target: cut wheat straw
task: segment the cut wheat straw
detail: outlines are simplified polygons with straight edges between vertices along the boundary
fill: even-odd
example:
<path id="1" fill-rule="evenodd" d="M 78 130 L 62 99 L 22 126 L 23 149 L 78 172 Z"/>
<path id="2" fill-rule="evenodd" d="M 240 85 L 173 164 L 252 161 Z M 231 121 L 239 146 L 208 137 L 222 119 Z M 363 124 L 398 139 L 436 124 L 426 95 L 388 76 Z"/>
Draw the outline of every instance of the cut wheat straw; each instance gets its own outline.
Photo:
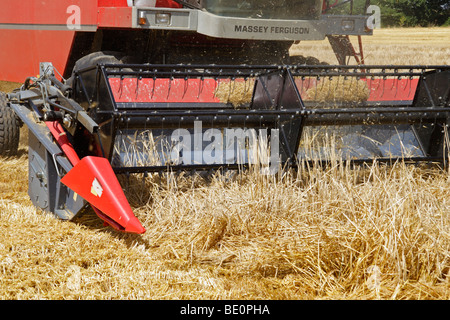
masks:
<path id="1" fill-rule="evenodd" d="M 253 91 L 255 81 L 252 78 L 248 80 L 219 81 L 218 85 L 216 89 L 215 95 L 221 102 L 226 103 L 231 103 L 234 107 L 238 107 L 244 104 L 251 102 Z"/>
<path id="2" fill-rule="evenodd" d="M 264 176 L 257 170 L 236 174 L 214 174 L 207 183 L 199 177 L 168 174 L 147 177 L 121 177 L 122 184 L 137 216 L 148 230 L 143 236 L 121 234 L 103 226 L 100 220 L 91 212 L 77 218 L 71 222 L 63 222 L 34 208 L 26 196 L 26 155 L 18 159 L 4 159 L 0 166 L 3 173 L 11 172 L 0 177 L 2 196 L 14 187 L 14 191 L 0 201 L 0 297 L 4 299 L 316 299 L 449 299 L 450 245 L 450 194 L 448 173 L 439 169 L 411 167 L 398 163 L 391 167 L 377 165 L 352 169 L 336 161 L 327 168 L 302 164 L 299 173 L 289 172 L 276 176 Z"/>
<path id="3" fill-rule="evenodd" d="M 317 85 L 306 92 L 306 99 L 321 102 L 363 102 L 368 100 L 370 92 L 367 84 L 364 80 L 359 80 L 353 77 L 348 78 L 342 77 L 337 77 L 333 78 L 325 78 L 316 84 Z"/>
<path id="4" fill-rule="evenodd" d="M 18 159 L 0 159 L 0 299 L 341 299 L 450 299 L 450 203 L 449 172 L 439 169 L 405 165 L 400 162 L 389 168 L 376 163 L 372 166 L 351 169 L 336 161 L 326 168 L 305 163 L 298 174 L 284 173 L 275 177 L 261 175 L 258 170 L 240 174 L 217 174 L 207 183 L 196 176 L 190 177 L 172 175 L 152 176 L 144 180 L 140 177 L 120 178 L 136 214 L 148 231 L 142 236 L 123 235 L 103 226 L 92 211 L 69 222 L 63 222 L 34 208 L 27 196 L 27 152 L 24 138 Z M 367 62 L 385 64 L 387 54 L 402 62 L 424 59 L 428 63 L 448 63 L 448 46 L 440 50 L 441 58 L 432 62 L 428 55 L 418 56 L 426 43 L 424 39 L 408 58 L 402 49 L 386 53 L 386 44 L 367 51 Z M 390 42 L 398 39 L 385 30 Z M 312 55 L 321 50 L 311 47 Z M 427 38 L 434 36 L 427 30 Z M 403 28 L 394 34 L 403 34 Z"/>

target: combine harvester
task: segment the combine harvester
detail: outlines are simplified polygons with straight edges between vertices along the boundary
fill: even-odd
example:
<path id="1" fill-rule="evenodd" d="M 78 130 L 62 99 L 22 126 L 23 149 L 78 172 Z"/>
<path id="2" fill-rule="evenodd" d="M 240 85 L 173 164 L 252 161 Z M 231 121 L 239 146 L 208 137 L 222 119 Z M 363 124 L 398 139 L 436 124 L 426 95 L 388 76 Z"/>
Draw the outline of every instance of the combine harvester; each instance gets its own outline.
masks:
<path id="1" fill-rule="evenodd" d="M 150 1 L 102 0 L 62 0 L 49 2 L 37 0 L 2 0 L 0 4 L 0 80 L 24 82 L 21 87 L 8 94 L 0 94 L 0 155 L 11 156 L 17 152 L 20 126 L 25 124 L 29 131 L 29 194 L 34 205 L 68 221 L 89 205 L 106 224 L 124 232 L 143 233 L 145 229 L 134 215 L 115 174 L 147 173 L 164 171 L 236 169 L 258 163 L 265 173 L 273 173 L 285 165 L 294 165 L 303 160 L 327 160 L 331 155 L 354 161 L 391 160 L 399 157 L 413 161 L 442 161 L 446 158 L 445 144 L 449 115 L 449 86 L 450 68 L 446 66 L 365 66 L 360 37 L 373 33 L 366 25 L 368 15 L 328 15 L 333 6 L 354 2 L 312 0 L 284 1 L 156 0 Z M 329 39 L 339 64 L 329 65 L 311 58 L 289 57 L 289 48 L 296 41 L 325 39 Z M 360 45 L 359 53 L 353 47 L 348 36 L 356 36 Z M 348 65 L 349 58 L 355 58 L 357 65 Z"/>

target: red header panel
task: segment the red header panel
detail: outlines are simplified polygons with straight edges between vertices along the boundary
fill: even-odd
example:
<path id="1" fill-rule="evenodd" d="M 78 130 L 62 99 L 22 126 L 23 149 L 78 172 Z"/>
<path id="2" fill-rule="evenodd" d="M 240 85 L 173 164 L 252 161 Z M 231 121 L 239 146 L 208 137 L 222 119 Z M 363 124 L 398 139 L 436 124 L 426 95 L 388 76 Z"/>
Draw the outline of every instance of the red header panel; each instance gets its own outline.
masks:
<path id="1" fill-rule="evenodd" d="M 173 102 L 196 103 L 212 102 L 217 103 L 221 101 L 216 95 L 218 83 L 215 79 L 191 79 L 187 80 L 183 79 L 152 79 L 146 78 L 139 80 L 132 78 L 110 78 L 109 81 L 114 98 L 116 102 L 147 102 L 166 103 Z"/>

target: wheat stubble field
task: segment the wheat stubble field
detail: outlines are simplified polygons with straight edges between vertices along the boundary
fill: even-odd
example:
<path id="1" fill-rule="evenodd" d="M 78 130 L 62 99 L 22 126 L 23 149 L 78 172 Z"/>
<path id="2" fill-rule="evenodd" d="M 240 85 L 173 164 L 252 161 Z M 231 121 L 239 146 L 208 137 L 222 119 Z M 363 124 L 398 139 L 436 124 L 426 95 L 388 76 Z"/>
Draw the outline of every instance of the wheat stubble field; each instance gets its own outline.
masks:
<path id="1" fill-rule="evenodd" d="M 137 179 L 121 180 L 136 214 L 148 231 L 142 236 L 122 234 L 105 227 L 91 211 L 71 222 L 60 221 L 34 208 L 27 195 L 27 155 L 26 136 L 22 135 L 19 158 L 0 160 L 0 299 L 304 299 L 428 299 L 445 300 L 450 298 L 450 172 L 436 168 L 409 166 L 399 163 L 389 167 L 377 164 L 352 170 L 336 163 L 327 168 L 305 167 L 297 173 L 289 172 L 274 178 L 251 171 L 232 177 L 215 176 L 209 183 L 197 177 L 152 177 L 144 181 Z M 396 29 L 376 30 L 374 37 L 366 40 L 366 64 L 448 64 L 450 60 L 450 28 L 434 28 L 430 29 Z M 291 50 L 335 63 L 326 43 L 315 42 L 297 45 Z M 2 83 L 2 90 L 8 90 L 12 87 Z"/>

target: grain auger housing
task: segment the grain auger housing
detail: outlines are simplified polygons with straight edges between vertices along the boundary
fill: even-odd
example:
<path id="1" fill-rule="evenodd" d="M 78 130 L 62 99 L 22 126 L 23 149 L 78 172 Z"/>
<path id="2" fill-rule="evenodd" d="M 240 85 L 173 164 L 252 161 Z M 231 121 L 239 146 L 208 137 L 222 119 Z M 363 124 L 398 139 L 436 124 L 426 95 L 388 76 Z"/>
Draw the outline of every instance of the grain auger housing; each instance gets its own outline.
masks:
<path id="1" fill-rule="evenodd" d="M 243 168 L 257 164 L 263 174 L 273 174 L 285 166 L 295 166 L 301 161 L 326 161 L 334 155 L 349 161 L 389 160 L 400 158 L 412 161 L 443 161 L 446 157 L 446 135 L 450 109 L 449 102 L 450 66 L 303 66 L 283 65 L 273 66 L 100 64 L 75 71 L 67 85 L 56 79 L 51 63 L 41 63 L 41 77 L 28 78 L 23 85 L 8 96 L 9 106 L 29 130 L 29 193 L 34 205 L 69 220 L 90 204 L 105 223 L 125 232 L 141 233 L 146 231 L 134 215 L 117 179 L 116 174 L 144 173 L 171 171 L 202 171 Z"/>

